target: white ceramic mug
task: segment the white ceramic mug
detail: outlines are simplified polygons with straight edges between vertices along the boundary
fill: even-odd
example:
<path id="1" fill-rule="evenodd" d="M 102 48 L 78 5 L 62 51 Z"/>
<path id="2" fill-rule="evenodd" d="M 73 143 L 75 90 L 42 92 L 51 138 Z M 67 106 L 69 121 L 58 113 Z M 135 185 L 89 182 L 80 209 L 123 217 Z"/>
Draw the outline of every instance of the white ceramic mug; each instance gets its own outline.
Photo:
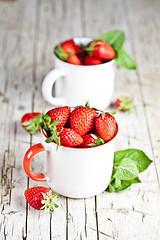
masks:
<path id="1" fill-rule="evenodd" d="M 113 95 L 114 85 L 115 72 L 114 67 L 114 60 L 102 64 L 86 66 L 82 65 L 76 65 L 65 62 L 61 60 L 55 55 L 55 69 L 54 69 L 48 73 L 42 83 L 42 94 L 45 100 L 51 104 L 55 106 L 60 106 L 64 105 L 75 106 L 83 104 L 89 101 L 91 106 L 100 109 L 106 109 L 110 105 L 112 96 Z M 85 45 L 94 39 L 86 37 L 82 37 L 80 38 L 74 38 L 75 44 L 83 44 Z M 55 88 L 55 97 L 52 96 L 52 92 L 53 86 L 56 81 Z"/>
<path id="2" fill-rule="evenodd" d="M 67 147 L 61 146 L 57 151 L 55 142 L 47 143 L 43 142 L 43 144 L 39 143 L 34 145 L 28 149 L 24 157 L 23 165 L 26 173 L 29 177 L 36 181 L 47 181 L 48 185 L 56 192 L 64 196 L 74 198 L 85 198 L 93 196 L 98 194 L 105 190 L 108 186 L 111 177 L 113 165 L 114 151 L 115 139 L 117 135 L 118 131 L 118 124 L 117 126 L 117 130 L 115 135 L 110 141 L 105 143 L 105 144 L 94 147 L 86 148 Z M 38 153 L 46 150 L 46 173 L 33 173 L 31 170 L 31 162 L 34 156 Z M 47 137 L 43 129 L 41 129 L 42 134 L 45 140 Z"/>

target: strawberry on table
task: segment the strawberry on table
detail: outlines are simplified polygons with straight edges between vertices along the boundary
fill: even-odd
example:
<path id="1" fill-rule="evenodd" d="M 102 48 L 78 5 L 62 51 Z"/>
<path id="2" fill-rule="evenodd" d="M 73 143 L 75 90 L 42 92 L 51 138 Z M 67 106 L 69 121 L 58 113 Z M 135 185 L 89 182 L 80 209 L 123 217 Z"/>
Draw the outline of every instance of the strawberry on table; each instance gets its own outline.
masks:
<path id="1" fill-rule="evenodd" d="M 108 141 L 111 140 L 114 135 L 116 131 L 116 125 L 117 127 L 116 120 L 113 115 L 112 115 L 109 113 L 102 113 L 96 118 L 95 123 L 95 127 L 98 134 L 104 141 Z"/>
<path id="2" fill-rule="evenodd" d="M 39 131 L 40 129 L 40 128 L 36 126 L 33 122 L 34 119 L 36 119 L 37 123 L 41 118 L 41 113 L 39 112 L 33 112 L 31 113 L 27 113 L 24 115 L 23 116 L 21 119 L 21 124 L 23 128 L 32 134 Z"/>
<path id="3" fill-rule="evenodd" d="M 104 63 L 99 59 L 95 57 L 91 56 L 86 56 L 83 61 L 83 64 L 86 65 L 96 65 Z"/>
<path id="4" fill-rule="evenodd" d="M 89 45 L 89 49 L 91 49 L 91 52 L 92 56 L 93 56 L 102 60 L 106 60 L 107 61 L 111 60 L 115 58 L 116 54 L 113 48 L 106 42 L 104 40 L 98 39 L 99 40 L 92 41 Z"/>
<path id="5" fill-rule="evenodd" d="M 34 208 L 35 209 L 40 210 L 44 209 L 47 210 L 51 210 L 49 211 L 54 212 L 54 208 L 56 208 L 59 206 L 56 204 L 55 203 L 59 197 L 57 193 L 55 194 L 48 188 L 41 186 L 36 187 L 30 188 L 25 190 L 24 194 L 26 199 L 30 206 Z"/>
<path id="6" fill-rule="evenodd" d="M 86 104 L 86 106 L 81 106 L 76 108 L 71 112 L 70 119 L 70 125 L 72 129 L 73 129 L 82 136 L 89 132 L 90 131 L 94 128 L 94 122 L 97 115 L 96 111 L 95 110 L 91 108 Z"/>
<path id="7" fill-rule="evenodd" d="M 67 62 L 71 64 L 80 65 L 82 65 L 82 63 L 79 57 L 75 54 L 73 54 L 69 55 L 69 57 L 67 58 Z"/>
<path id="8" fill-rule="evenodd" d="M 81 137 L 83 138 L 83 143 L 79 146 L 82 147 L 92 147 L 100 145 L 105 143 L 106 142 L 97 135 L 95 134 L 90 133 L 92 134 L 87 134 Z"/>
<path id="9" fill-rule="evenodd" d="M 133 108 L 135 107 L 131 98 L 123 96 L 121 97 L 120 97 L 116 100 L 115 104 L 118 110 L 125 112 L 126 112 L 130 113 Z"/>
<path id="10" fill-rule="evenodd" d="M 59 133 L 60 141 L 61 145 L 70 147 L 77 146 L 81 145 L 83 141 L 83 139 L 77 132 L 70 128 L 64 128 L 60 134 Z"/>

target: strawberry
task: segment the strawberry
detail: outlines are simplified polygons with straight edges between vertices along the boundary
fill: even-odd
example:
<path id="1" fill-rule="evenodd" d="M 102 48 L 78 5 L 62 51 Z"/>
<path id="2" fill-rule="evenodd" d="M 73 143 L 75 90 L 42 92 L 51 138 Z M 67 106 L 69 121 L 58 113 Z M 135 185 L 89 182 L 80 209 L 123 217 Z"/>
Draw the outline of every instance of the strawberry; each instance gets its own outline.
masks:
<path id="1" fill-rule="evenodd" d="M 105 141 L 107 141 L 111 140 L 114 135 L 116 131 L 116 122 L 115 117 L 108 113 L 102 113 L 96 118 L 95 123 L 95 127 L 99 136 Z"/>
<path id="2" fill-rule="evenodd" d="M 23 116 L 21 119 L 21 124 L 23 128 L 32 134 L 39 131 L 40 129 L 40 127 L 37 128 L 35 125 L 35 123 L 33 123 L 33 120 L 36 120 L 37 121 L 41 119 L 41 113 L 39 112 L 33 112 L 31 113 L 27 113 L 24 115 Z"/>
<path id="3" fill-rule="evenodd" d="M 82 147 L 92 147 L 100 145 L 105 143 L 106 142 L 97 135 L 95 134 L 88 134 L 83 136 L 82 135 L 83 141 L 83 143 L 79 146 Z"/>
<path id="4" fill-rule="evenodd" d="M 113 59 L 114 57 L 115 59 L 116 54 L 113 48 L 106 42 L 100 39 L 94 41 L 89 44 L 89 48 L 91 48 L 91 52 L 92 56 L 93 56 L 102 60 L 104 60 L 108 61 Z"/>
<path id="5" fill-rule="evenodd" d="M 76 53 L 77 49 L 77 47 L 73 39 L 69 39 L 71 40 L 68 40 L 64 42 L 60 45 L 63 50 L 65 54 L 74 53 Z"/>
<path id="6" fill-rule="evenodd" d="M 57 46 L 54 50 L 55 54 L 59 57 L 58 58 L 64 61 L 68 61 L 67 60 L 70 54 L 72 54 L 76 53 L 77 49 L 77 47 L 73 39 L 69 39 L 71 40 L 68 40 L 64 42 Z"/>
<path id="7" fill-rule="evenodd" d="M 25 190 L 24 194 L 26 199 L 30 206 L 34 208 L 34 209 L 41 210 L 41 209 L 50 210 L 52 212 L 54 212 L 54 207 L 56 208 L 59 206 L 56 204 L 55 203 L 59 197 L 57 193 L 55 194 L 48 188 L 41 186 L 39 186 L 37 187 L 30 188 Z"/>
<path id="8" fill-rule="evenodd" d="M 77 132 L 70 128 L 64 128 L 60 134 L 59 133 L 60 141 L 61 145 L 70 147 L 77 146 L 81 144 L 82 144 L 83 140 L 82 138 Z"/>
<path id="9" fill-rule="evenodd" d="M 96 65 L 104 63 L 99 59 L 95 57 L 91 56 L 86 56 L 83 61 L 83 64 L 86 65 Z"/>
<path id="10" fill-rule="evenodd" d="M 82 63 L 79 57 L 75 54 L 73 54 L 69 55 L 69 57 L 67 58 L 67 62 L 71 64 L 80 65 L 82 65 Z"/>
<path id="11" fill-rule="evenodd" d="M 50 110 L 45 114 L 48 115 L 51 119 L 51 123 L 52 123 L 57 120 L 60 120 L 60 123 L 56 125 L 57 130 L 59 130 L 63 127 L 64 127 L 68 120 L 70 114 L 71 108 L 67 106 L 63 106 L 65 107 L 58 107 Z"/>
<path id="12" fill-rule="evenodd" d="M 94 128 L 94 121 L 97 115 L 96 111 L 93 109 L 85 106 L 81 106 L 76 108 L 71 112 L 70 119 L 70 125 L 72 129 L 73 129 L 82 136 L 86 134 L 88 132 Z"/>
<path id="13" fill-rule="evenodd" d="M 131 111 L 135 106 L 133 104 L 132 98 L 131 100 L 129 97 L 125 97 L 123 96 L 121 97 L 120 97 L 116 100 L 115 104 L 118 110 L 125 112 L 126 112 L 130 113 Z"/>

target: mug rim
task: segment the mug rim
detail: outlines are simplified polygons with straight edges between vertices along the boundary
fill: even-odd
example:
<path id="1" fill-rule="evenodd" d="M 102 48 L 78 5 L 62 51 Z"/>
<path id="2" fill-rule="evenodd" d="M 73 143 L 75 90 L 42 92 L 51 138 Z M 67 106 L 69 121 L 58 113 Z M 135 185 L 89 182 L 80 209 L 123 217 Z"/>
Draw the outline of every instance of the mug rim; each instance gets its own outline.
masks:
<path id="1" fill-rule="evenodd" d="M 59 44 L 55 46 L 53 51 L 54 55 L 58 61 L 59 61 L 63 64 L 66 64 L 66 66 L 70 66 L 80 68 L 82 68 L 80 69 L 88 67 L 90 68 L 97 67 L 95 68 L 100 67 L 101 67 L 108 64 L 109 66 L 109 64 L 113 64 L 114 63 L 114 59 L 108 61 L 101 64 L 93 65 L 78 65 L 69 63 L 64 61 L 59 58 L 58 57 L 55 53 L 54 51 L 57 46 L 65 41 L 70 40 L 68 39 L 66 40 L 64 40 L 64 41 L 59 43 Z M 83 39 L 94 40 L 94 38 L 92 37 L 82 36 L 80 37 L 74 37 L 71 39 Z"/>
<path id="2" fill-rule="evenodd" d="M 69 149 L 78 150 L 82 150 L 80 149 L 86 150 L 94 148 L 101 147 L 107 144 L 108 143 L 109 143 L 113 140 L 114 140 L 117 135 L 119 130 L 118 124 L 116 121 L 116 131 L 113 137 L 108 141 L 103 144 L 96 146 L 92 147 L 88 147 L 82 148 L 84 147 L 77 147 L 79 146 L 75 147 L 63 146 L 64 145 L 59 146 L 62 148 Z M 47 139 L 48 138 L 46 134 L 44 129 L 41 127 L 41 132 L 43 136 Z M 56 143 L 54 141 L 50 142 L 56 145 Z"/>

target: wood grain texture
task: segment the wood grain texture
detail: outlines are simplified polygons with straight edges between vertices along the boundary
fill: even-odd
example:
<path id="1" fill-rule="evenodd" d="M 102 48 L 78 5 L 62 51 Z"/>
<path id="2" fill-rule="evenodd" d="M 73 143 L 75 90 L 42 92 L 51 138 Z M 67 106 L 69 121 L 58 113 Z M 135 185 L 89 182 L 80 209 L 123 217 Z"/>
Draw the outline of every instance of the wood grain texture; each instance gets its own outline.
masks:
<path id="1" fill-rule="evenodd" d="M 148 0 L 135 1 L 125 0 L 101 0 L 97 1 L 73 0 L 66 1 L 46 0 L 17 0 L 13 1 L 0 1 L 0 113 L 0 141 L 1 145 L 0 158 L 0 239 L 5 240 L 85 240 L 133 240 L 156 240 L 160 239 L 160 150 L 160 132 L 159 128 L 160 116 L 159 106 L 160 98 L 160 64 L 159 60 L 160 50 L 159 46 L 160 36 L 160 27 L 159 16 L 160 2 Z M 116 143 L 116 150 L 130 148 L 141 148 L 153 161 L 148 170 L 141 174 L 142 183 L 133 185 L 130 189 L 120 193 L 112 193 L 104 192 L 94 197 L 86 199 L 72 199 L 61 196 L 59 200 L 59 208 L 51 215 L 47 215 L 42 211 L 36 211 L 26 204 L 24 194 L 25 188 L 41 185 L 47 186 L 47 183 L 39 183 L 29 179 L 25 174 L 22 166 L 24 153 L 32 145 L 41 141 L 41 134 L 31 136 L 21 128 L 20 119 L 26 112 L 48 110 L 53 107 L 43 100 L 41 93 L 41 84 L 46 73 L 54 67 L 53 47 L 59 42 L 72 37 L 85 35 L 93 36 L 112 29 L 122 29 L 126 35 L 126 40 L 124 48 L 137 62 L 137 70 L 131 72 L 116 66 L 116 81 L 113 102 L 121 95 L 129 96 L 133 99 L 136 109 L 129 115 L 118 112 L 116 117 L 120 128 Z M 32 170 L 36 172 L 44 171 L 44 162 L 45 154 L 41 153 L 33 161 Z M 111 105 L 108 110 L 113 110 L 115 106 Z M 147 103 L 151 106 L 143 107 Z"/>

